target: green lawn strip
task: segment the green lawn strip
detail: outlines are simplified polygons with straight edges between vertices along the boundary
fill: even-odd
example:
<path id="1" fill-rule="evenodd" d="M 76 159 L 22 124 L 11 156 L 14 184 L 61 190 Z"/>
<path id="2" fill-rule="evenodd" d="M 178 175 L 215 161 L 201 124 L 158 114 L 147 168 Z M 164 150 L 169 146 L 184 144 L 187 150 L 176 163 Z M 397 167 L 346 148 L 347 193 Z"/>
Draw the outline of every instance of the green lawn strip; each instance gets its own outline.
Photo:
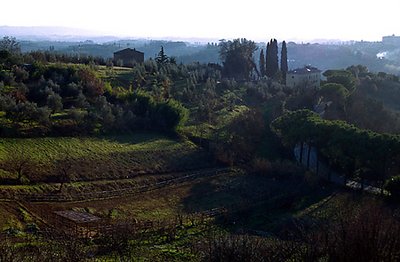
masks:
<path id="1" fill-rule="evenodd" d="M 0 160 L 5 158 L 12 148 L 16 148 L 17 152 L 22 151 L 26 152 L 36 161 L 44 163 L 53 161 L 65 157 L 66 152 L 71 157 L 78 158 L 91 156 L 92 157 L 109 153 L 115 153 L 141 151 L 162 150 L 169 150 L 180 149 L 181 147 L 190 148 L 196 147 L 189 142 L 181 142 L 167 138 L 161 135 L 145 134 L 137 134 L 139 135 L 127 136 L 93 137 L 79 138 L 73 138 L 69 137 L 53 138 L 49 137 L 45 138 L 5 139 L 0 139 Z"/>
<path id="2" fill-rule="evenodd" d="M 0 185 L 0 194 L 2 198 L 7 199 L 13 199 L 15 196 L 23 194 L 44 194 L 55 191 L 60 187 L 56 184 L 37 184 L 35 185 Z"/>
<path id="3" fill-rule="evenodd" d="M 89 181 L 73 182 L 65 184 L 62 192 L 58 192 L 61 183 L 42 183 L 31 185 L 0 185 L 0 194 L 6 198 L 11 198 L 15 195 L 26 194 L 73 194 L 86 193 L 104 191 L 117 191 L 123 189 L 133 189 L 145 185 L 154 185 L 157 181 L 161 181 L 165 179 L 172 179 L 171 175 L 147 175 L 134 178 L 123 179 L 107 180 Z"/>

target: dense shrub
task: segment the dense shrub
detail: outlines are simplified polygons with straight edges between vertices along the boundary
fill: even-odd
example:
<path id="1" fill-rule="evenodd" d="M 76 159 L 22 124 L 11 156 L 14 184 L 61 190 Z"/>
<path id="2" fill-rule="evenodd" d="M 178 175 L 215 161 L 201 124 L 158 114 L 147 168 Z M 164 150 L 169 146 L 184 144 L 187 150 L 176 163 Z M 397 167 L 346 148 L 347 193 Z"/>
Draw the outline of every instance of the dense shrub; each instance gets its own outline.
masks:
<path id="1" fill-rule="evenodd" d="M 159 103 L 156 107 L 152 117 L 153 125 L 158 129 L 164 131 L 174 131 L 178 127 L 184 124 L 188 117 L 188 110 L 185 108 L 178 102 L 170 98 L 167 102 Z"/>
<path id="2" fill-rule="evenodd" d="M 272 258 L 276 255 L 277 251 L 273 245 L 269 246 L 267 241 L 260 238 L 255 237 L 243 236 L 213 236 L 208 239 L 205 245 L 199 247 L 200 254 L 205 261 L 228 261 L 233 262 L 268 261 L 268 258 Z"/>
<path id="3" fill-rule="evenodd" d="M 265 132 L 265 123 L 262 114 L 256 110 L 248 110 L 235 117 L 225 126 L 218 131 L 213 139 L 212 149 L 214 152 L 216 159 L 226 164 L 231 165 L 235 163 L 246 162 L 253 158 L 261 142 Z"/>
<path id="4" fill-rule="evenodd" d="M 278 237 L 265 238 L 245 236 L 211 236 L 197 246 L 198 254 L 206 261 L 398 261 L 400 254 L 400 240 L 398 236 L 400 232 L 400 223 L 394 218 L 392 212 L 383 208 L 377 203 L 362 203 L 358 208 L 354 208 L 354 204 L 350 206 L 345 205 L 338 209 L 330 221 L 322 221 L 322 223 L 297 220 L 291 225 L 287 225 Z"/>
<path id="5" fill-rule="evenodd" d="M 391 197 L 394 199 L 400 199 L 400 176 L 395 176 L 393 177 L 392 177 L 385 182 L 384 188 L 389 192 Z"/>
<path id="6" fill-rule="evenodd" d="M 134 129 L 148 129 L 156 131 L 175 131 L 177 127 L 184 124 L 188 117 L 188 110 L 184 107 L 176 100 L 170 99 L 164 102 L 156 102 L 152 96 L 147 93 L 141 91 L 121 95 L 119 99 L 125 110 L 125 119 L 134 121 L 126 124 Z"/>

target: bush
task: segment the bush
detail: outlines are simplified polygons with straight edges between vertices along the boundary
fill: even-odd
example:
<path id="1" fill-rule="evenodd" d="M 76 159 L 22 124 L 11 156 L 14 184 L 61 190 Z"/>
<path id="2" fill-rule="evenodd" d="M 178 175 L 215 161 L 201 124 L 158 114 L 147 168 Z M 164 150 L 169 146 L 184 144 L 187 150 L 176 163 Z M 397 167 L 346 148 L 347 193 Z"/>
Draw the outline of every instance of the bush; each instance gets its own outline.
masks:
<path id="1" fill-rule="evenodd" d="M 229 163 L 231 165 L 235 163 L 247 163 L 254 157 L 259 145 L 262 141 L 265 130 L 265 123 L 261 114 L 261 113 L 255 110 L 250 110 L 242 113 L 234 118 L 230 123 L 218 130 L 213 139 L 214 141 L 213 149 L 216 159 L 225 163 Z"/>
<path id="2" fill-rule="evenodd" d="M 26 225 L 26 232 L 33 234 L 37 234 L 39 231 L 40 230 L 38 226 L 36 226 L 38 225 L 34 223 L 30 223 Z"/>
<path id="3" fill-rule="evenodd" d="M 184 124 L 188 117 L 188 110 L 184 107 L 178 102 L 172 99 L 171 99 L 166 102 L 157 104 L 153 117 L 152 116 L 153 123 L 158 130 L 167 131 L 174 131 L 178 127 Z"/>
<path id="4" fill-rule="evenodd" d="M 176 128 L 184 124 L 188 117 L 188 110 L 175 100 L 171 99 L 165 102 L 156 102 L 152 96 L 142 91 L 138 91 L 130 94 L 120 96 L 119 99 L 125 103 L 125 111 L 126 113 L 130 112 L 129 115 L 136 116 L 136 123 L 128 125 L 137 128 L 150 129 L 156 131 L 175 131 Z"/>
<path id="5" fill-rule="evenodd" d="M 391 198 L 396 199 L 400 199 L 400 175 L 392 177 L 385 182 L 384 189 L 388 191 L 390 194 Z"/>
<path id="6" fill-rule="evenodd" d="M 18 235 L 21 231 L 18 229 L 14 227 L 10 227 L 6 229 L 5 228 L 4 233 L 5 233 L 10 236 L 14 236 Z"/>
<path id="7" fill-rule="evenodd" d="M 252 162 L 252 171 L 254 174 L 263 175 L 269 173 L 267 172 L 271 172 L 272 165 L 271 164 L 267 159 L 263 158 L 254 158 Z"/>

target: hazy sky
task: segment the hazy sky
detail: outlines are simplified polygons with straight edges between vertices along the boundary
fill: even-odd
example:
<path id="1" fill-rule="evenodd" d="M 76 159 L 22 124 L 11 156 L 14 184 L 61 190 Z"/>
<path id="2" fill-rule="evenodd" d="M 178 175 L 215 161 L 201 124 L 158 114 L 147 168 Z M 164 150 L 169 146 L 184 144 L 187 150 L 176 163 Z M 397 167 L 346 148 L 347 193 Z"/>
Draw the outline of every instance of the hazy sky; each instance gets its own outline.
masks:
<path id="1" fill-rule="evenodd" d="M 267 40 L 268 38 L 308 40 L 325 38 L 330 39 L 380 40 L 382 35 L 395 34 L 400 35 L 400 0 L 394 0 L 367 1 L 355 0 L 242 0 L 143 0 L 139 1 L 131 0 L 6 0 L 1 3 L 0 25 L 19 26 L 62 26 L 94 30 L 105 34 L 138 37 L 168 37 L 231 38 L 244 37 L 254 40 Z"/>

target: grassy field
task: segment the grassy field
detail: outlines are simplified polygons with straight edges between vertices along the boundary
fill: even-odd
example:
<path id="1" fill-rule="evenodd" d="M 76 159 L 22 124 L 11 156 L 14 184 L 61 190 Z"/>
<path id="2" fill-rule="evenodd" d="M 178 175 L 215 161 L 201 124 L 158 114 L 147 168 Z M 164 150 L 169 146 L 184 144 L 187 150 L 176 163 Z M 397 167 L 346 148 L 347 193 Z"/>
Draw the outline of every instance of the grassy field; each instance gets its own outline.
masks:
<path id="1" fill-rule="evenodd" d="M 144 174 L 158 174 L 170 172 L 175 172 L 205 167 L 210 165 L 208 154 L 189 141 L 179 140 L 155 134 L 138 134 L 134 135 L 73 138 L 69 137 L 51 138 L 0 139 L 0 163 L 12 155 L 19 154 L 28 155 L 32 160 L 34 167 L 28 175 L 30 180 L 36 182 L 53 182 L 57 172 L 53 165 L 56 161 L 63 161 L 67 159 L 72 162 L 71 175 L 72 181 L 88 181 L 106 179 L 118 179 L 131 177 Z"/>
<path id="2" fill-rule="evenodd" d="M 71 137 L 51 138 L 52 137 L 40 138 L 12 139 L 4 138 L 0 140 L 0 161 L 4 159 L 9 152 L 13 149 L 26 152 L 30 155 L 37 161 L 44 162 L 50 162 L 65 157 L 64 153 L 68 153 L 70 157 L 85 157 L 90 156 L 94 158 L 99 154 L 120 153 L 136 151 L 157 150 L 163 149 L 168 150 L 173 150 L 181 147 L 194 148 L 192 144 L 184 142 L 180 142 L 160 135 L 148 134 L 138 134 L 136 135 L 97 137 L 91 137 L 75 138 Z"/>

